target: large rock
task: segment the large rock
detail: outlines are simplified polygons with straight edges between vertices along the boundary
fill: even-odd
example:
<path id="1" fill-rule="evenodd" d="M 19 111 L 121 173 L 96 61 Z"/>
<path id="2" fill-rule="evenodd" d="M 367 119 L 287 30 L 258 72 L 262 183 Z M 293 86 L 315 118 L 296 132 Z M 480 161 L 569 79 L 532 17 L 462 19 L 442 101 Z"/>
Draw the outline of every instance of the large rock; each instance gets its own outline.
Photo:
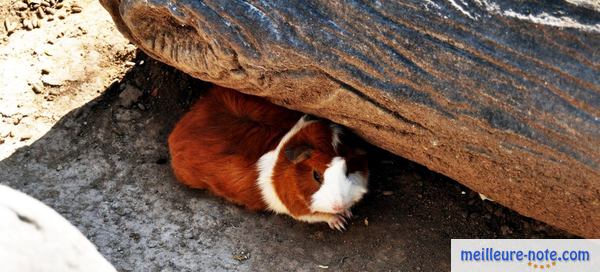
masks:
<path id="1" fill-rule="evenodd" d="M 280 105 L 325 117 L 352 128 L 370 142 L 446 175 L 521 213 L 587 237 L 600 237 L 600 26 L 600 9 L 594 1 L 421 1 L 295 1 L 101 0 L 122 33 L 150 55 L 198 78 L 265 97 Z"/>

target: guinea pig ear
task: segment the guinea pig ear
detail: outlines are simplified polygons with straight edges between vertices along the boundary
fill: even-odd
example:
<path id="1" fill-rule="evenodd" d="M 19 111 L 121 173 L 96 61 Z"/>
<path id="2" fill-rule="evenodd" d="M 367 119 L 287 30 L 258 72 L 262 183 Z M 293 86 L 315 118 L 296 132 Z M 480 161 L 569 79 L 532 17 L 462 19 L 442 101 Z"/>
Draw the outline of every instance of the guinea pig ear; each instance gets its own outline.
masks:
<path id="1" fill-rule="evenodd" d="M 312 147 L 308 145 L 300 145 L 298 146 L 288 147 L 284 152 L 285 156 L 293 163 L 296 164 L 301 162 L 309 158 L 312 152 Z"/>

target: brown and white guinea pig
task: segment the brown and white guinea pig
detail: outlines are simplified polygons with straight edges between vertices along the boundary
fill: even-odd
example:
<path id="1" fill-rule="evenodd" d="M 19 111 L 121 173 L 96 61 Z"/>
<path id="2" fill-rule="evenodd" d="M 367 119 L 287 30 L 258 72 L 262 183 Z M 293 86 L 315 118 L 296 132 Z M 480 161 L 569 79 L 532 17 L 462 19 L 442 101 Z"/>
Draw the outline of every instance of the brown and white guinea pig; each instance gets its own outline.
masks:
<path id="1" fill-rule="evenodd" d="M 207 189 L 219 196 L 252 210 L 268 210 L 289 215 L 298 220 L 309 222 L 327 222 L 332 229 L 345 229 L 346 219 L 352 216 L 350 209 L 367 192 L 368 172 L 366 155 L 362 148 L 356 146 L 359 142 L 337 125 L 324 120 L 314 120 L 303 114 L 273 104 L 261 98 L 247 95 L 221 87 L 216 87 L 208 91 L 207 95 L 197 101 L 176 125 L 168 140 L 172 166 L 177 179 L 184 184 L 194 188 Z"/>

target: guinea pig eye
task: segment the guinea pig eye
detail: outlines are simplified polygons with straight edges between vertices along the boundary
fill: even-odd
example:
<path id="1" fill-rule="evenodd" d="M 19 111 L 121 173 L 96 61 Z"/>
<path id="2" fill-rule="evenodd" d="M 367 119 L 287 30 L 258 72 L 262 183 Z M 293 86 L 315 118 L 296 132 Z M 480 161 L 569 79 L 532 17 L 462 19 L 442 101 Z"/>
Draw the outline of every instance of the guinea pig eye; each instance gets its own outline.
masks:
<path id="1" fill-rule="evenodd" d="M 313 170 L 313 179 L 319 183 L 323 182 L 321 181 L 322 177 L 321 177 L 320 173 L 315 170 Z"/>

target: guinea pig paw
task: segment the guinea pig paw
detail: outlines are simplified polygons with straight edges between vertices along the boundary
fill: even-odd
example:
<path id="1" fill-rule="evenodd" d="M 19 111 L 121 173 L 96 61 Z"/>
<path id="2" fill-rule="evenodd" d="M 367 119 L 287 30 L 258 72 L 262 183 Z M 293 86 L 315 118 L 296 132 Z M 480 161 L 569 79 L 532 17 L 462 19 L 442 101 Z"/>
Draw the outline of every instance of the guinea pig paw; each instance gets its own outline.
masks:
<path id="1" fill-rule="evenodd" d="M 351 219 L 353 217 L 353 213 L 348 209 L 349 210 L 346 210 L 340 214 L 343 216 L 347 219 Z"/>
<path id="2" fill-rule="evenodd" d="M 336 213 L 328 222 L 328 224 L 331 229 L 336 229 L 340 231 L 342 231 L 346 230 L 346 227 L 345 226 L 347 223 L 346 219 L 341 215 L 337 215 Z"/>

